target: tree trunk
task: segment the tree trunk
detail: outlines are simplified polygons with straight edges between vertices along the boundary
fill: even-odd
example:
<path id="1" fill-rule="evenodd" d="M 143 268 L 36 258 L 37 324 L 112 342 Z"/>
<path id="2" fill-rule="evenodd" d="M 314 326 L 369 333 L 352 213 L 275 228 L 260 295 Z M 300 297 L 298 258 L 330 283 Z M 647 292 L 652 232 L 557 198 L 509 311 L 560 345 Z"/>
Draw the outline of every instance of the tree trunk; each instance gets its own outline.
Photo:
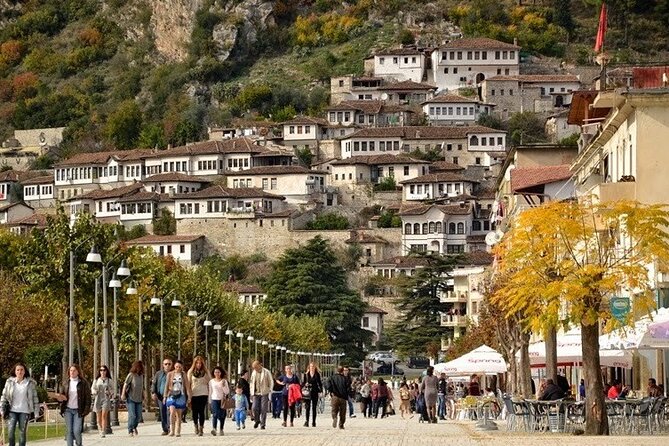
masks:
<path id="1" fill-rule="evenodd" d="M 518 392 L 517 382 L 518 373 L 517 362 L 515 356 L 517 350 L 513 349 L 509 349 L 509 360 L 508 358 L 509 368 L 509 379 L 506 380 L 506 392 L 511 395 L 516 395 Z"/>
<path id="2" fill-rule="evenodd" d="M 586 389 L 585 410 L 586 418 L 585 431 L 586 435 L 609 435 L 609 428 L 604 398 L 599 351 L 599 334 L 598 323 L 589 325 L 581 324 L 583 369 Z"/>
<path id="3" fill-rule="evenodd" d="M 546 355 L 545 360 L 546 372 L 546 376 L 548 379 L 552 379 L 555 384 L 558 384 L 557 377 L 557 331 L 555 327 L 551 327 L 545 331 L 545 345 Z"/>
<path id="4" fill-rule="evenodd" d="M 520 359 L 520 366 L 518 372 L 520 383 L 520 390 L 523 397 L 528 398 L 533 397 L 531 385 L 531 371 L 529 353 L 529 335 L 521 334 Z"/>

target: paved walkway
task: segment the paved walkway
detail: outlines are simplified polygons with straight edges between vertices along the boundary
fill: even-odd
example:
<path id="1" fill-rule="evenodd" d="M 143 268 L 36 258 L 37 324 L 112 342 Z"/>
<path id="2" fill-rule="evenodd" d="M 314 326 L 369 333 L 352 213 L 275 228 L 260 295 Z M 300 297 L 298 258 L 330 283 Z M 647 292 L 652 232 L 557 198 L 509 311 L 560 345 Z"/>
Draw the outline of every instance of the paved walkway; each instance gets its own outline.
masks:
<path id="1" fill-rule="evenodd" d="M 420 424 L 416 418 L 404 420 L 398 415 L 383 419 L 367 419 L 359 417 L 347 419 L 345 430 L 333 429 L 328 413 L 318 415 L 316 428 L 303 426 L 303 419 L 297 419 L 293 428 L 281 426 L 280 420 L 268 419 L 266 431 L 253 429 L 253 421 L 247 420 L 247 429 L 238 431 L 232 422 L 227 419 L 224 437 L 214 437 L 209 433 L 211 426 L 207 421 L 204 437 L 195 437 L 192 423 L 183 424 L 181 438 L 160 436 L 161 430 L 159 424 L 151 422 L 139 425 L 139 437 L 129 437 L 123 425 L 115 428 L 115 433 L 103 439 L 96 434 L 84 434 L 84 446 L 138 446 L 159 444 L 163 445 L 196 446 L 206 445 L 271 446 L 287 445 L 294 446 L 436 446 L 455 445 L 459 446 L 482 445 L 509 446 L 573 446 L 605 445 L 609 446 L 664 445 L 669 444 L 669 436 L 665 435 L 653 437 L 589 437 L 560 434 L 540 434 L 510 433 L 504 431 L 504 423 L 499 423 L 501 430 L 493 432 L 477 432 L 473 422 L 463 422 L 445 421 L 438 424 Z M 39 441 L 40 446 L 63 446 L 63 439 Z M 153 414 L 146 417 L 153 420 Z"/>

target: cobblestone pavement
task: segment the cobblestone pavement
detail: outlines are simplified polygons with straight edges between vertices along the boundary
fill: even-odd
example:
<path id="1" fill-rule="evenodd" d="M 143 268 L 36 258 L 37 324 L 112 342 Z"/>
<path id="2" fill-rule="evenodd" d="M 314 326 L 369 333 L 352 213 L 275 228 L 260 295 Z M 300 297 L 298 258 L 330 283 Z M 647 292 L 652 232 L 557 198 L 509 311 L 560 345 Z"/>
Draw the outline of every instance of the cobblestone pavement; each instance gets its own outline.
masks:
<path id="1" fill-rule="evenodd" d="M 404 420 L 398 415 L 383 419 L 366 419 L 359 416 L 346 420 L 345 430 L 333 429 L 327 410 L 318 416 L 317 427 L 303 427 L 304 419 L 296 419 L 294 428 L 282 427 L 280 420 L 268 418 L 266 430 L 254 429 L 252 420 L 248 419 L 246 429 L 238 431 L 230 420 L 226 422 L 225 437 L 214 437 L 210 434 L 211 424 L 205 423 L 205 436 L 196 437 L 192 423 L 183 424 L 181 438 L 160 436 L 161 430 L 159 424 L 151 422 L 139 425 L 139 437 L 130 437 L 123 426 L 116 427 L 113 434 L 103 439 L 94 433 L 84 434 L 84 446 L 110 446 L 114 445 L 135 446 L 159 444 L 166 445 L 200 446 L 204 445 L 275 446 L 285 445 L 296 446 L 302 445 L 309 446 L 443 446 L 447 445 L 470 446 L 476 445 L 517 446 L 617 445 L 633 446 L 640 445 L 669 445 L 669 436 L 665 435 L 650 437 L 628 436 L 604 437 L 588 437 L 563 434 L 533 434 L 505 432 L 503 422 L 499 422 L 500 430 L 492 432 L 479 432 L 474 429 L 474 422 L 463 422 L 445 421 L 438 424 L 420 424 L 416 418 Z M 63 446 L 63 439 L 39 441 L 41 446 Z M 148 414 L 147 419 L 154 417 Z"/>

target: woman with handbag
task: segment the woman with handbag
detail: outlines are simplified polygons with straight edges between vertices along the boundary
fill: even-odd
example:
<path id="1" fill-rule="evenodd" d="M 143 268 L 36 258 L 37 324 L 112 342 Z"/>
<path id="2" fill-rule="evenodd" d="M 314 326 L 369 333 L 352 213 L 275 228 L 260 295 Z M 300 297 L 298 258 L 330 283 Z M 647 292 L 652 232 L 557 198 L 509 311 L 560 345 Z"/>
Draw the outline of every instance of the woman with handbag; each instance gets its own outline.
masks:
<path id="1" fill-rule="evenodd" d="M 212 414 L 212 429 L 211 434 L 215 436 L 217 435 L 217 427 L 220 423 L 220 430 L 218 435 L 223 436 L 224 434 L 224 427 L 227 411 L 226 402 L 227 404 L 229 399 L 232 403 L 232 407 L 234 407 L 234 401 L 230 400 L 230 390 L 226 372 L 219 365 L 213 368 L 213 377 L 209 382 L 209 396 Z"/>
<path id="2" fill-rule="evenodd" d="M 9 439 L 9 446 L 15 446 L 15 433 L 17 422 L 19 430 L 19 446 L 25 446 L 26 440 L 27 423 L 31 415 L 36 416 L 39 410 L 39 402 L 36 388 L 38 384 L 29 376 L 29 372 L 24 363 L 19 362 L 14 367 L 10 378 L 7 379 L 0 400 L 0 411 L 2 412 L 3 426 L 4 428 L 4 419 L 8 419 Z"/>
<path id="3" fill-rule="evenodd" d="M 108 367 L 103 364 L 100 368 L 91 388 L 94 399 L 93 410 L 96 414 L 97 420 L 98 430 L 101 437 L 105 439 L 105 434 L 107 426 L 108 416 L 111 405 L 111 400 L 113 393 L 113 387 Z"/>
<path id="4" fill-rule="evenodd" d="M 63 415 L 65 420 L 67 446 L 72 446 L 76 442 L 76 446 L 82 446 L 83 419 L 90 413 L 91 401 L 91 390 L 89 384 L 84 378 L 78 365 L 72 364 L 68 370 L 69 378 L 63 384 L 62 389 L 62 393 L 56 394 L 55 398 L 61 403 L 61 415 Z"/>
<path id="5" fill-rule="evenodd" d="M 130 371 L 125 380 L 121 395 L 121 399 L 126 401 L 128 413 L 128 432 L 130 436 L 138 435 L 137 429 L 142 412 L 142 405 L 144 394 L 144 367 L 142 361 L 135 361 L 132 365 Z"/>
<path id="6" fill-rule="evenodd" d="M 164 402 L 169 409 L 170 413 L 170 429 L 169 436 L 175 436 L 180 437 L 183 410 L 185 409 L 190 402 L 190 383 L 187 375 L 184 371 L 182 360 L 176 360 L 174 363 L 174 370 L 168 373 L 165 386 L 163 393 Z"/>
<path id="7" fill-rule="evenodd" d="M 312 422 L 312 427 L 316 427 L 316 420 L 318 400 L 323 387 L 322 380 L 317 365 L 312 361 L 309 365 L 308 370 L 305 374 L 302 389 L 302 397 L 306 410 L 306 419 L 304 424 L 305 428 L 309 426 L 310 413 L 313 413 Z"/>

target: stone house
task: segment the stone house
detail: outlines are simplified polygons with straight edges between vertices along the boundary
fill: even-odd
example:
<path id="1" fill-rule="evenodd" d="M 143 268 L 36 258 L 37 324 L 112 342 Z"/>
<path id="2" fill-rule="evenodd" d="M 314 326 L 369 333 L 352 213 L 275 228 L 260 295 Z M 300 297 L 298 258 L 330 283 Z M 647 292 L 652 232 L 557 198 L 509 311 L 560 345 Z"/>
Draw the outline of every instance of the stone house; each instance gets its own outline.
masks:
<path id="1" fill-rule="evenodd" d="M 580 127 L 576 125 L 570 124 L 568 123 L 569 110 L 566 109 L 549 116 L 546 120 L 545 125 L 545 131 L 551 143 L 555 144 L 568 137 L 580 133 Z"/>
<path id="2" fill-rule="evenodd" d="M 319 141 L 326 138 L 325 127 L 329 124 L 324 119 L 305 116 L 298 116 L 293 119 L 281 123 L 283 130 L 283 145 L 295 148 L 302 148 L 317 149 Z"/>
<path id="3" fill-rule="evenodd" d="M 4 225 L 12 233 L 18 235 L 27 235 L 31 233 L 33 229 L 42 230 L 47 227 L 47 214 L 35 213 L 25 217 L 10 221 Z"/>
<path id="4" fill-rule="evenodd" d="M 406 180 L 400 182 L 403 188 L 403 201 L 419 201 L 445 197 L 454 197 L 464 195 L 473 196 L 478 181 L 467 177 L 464 171 L 456 172 L 441 172 L 431 173 Z"/>
<path id="5" fill-rule="evenodd" d="M 328 125 L 347 128 L 350 127 L 379 127 L 408 125 L 413 111 L 404 106 L 389 104 L 384 101 L 376 100 L 355 100 L 351 101 L 344 101 L 336 105 L 330 106 L 325 109 Z M 347 136 L 352 132 L 345 132 L 343 136 Z"/>
<path id="6" fill-rule="evenodd" d="M 344 101 L 355 100 L 380 100 L 382 94 L 379 90 L 383 83 L 383 78 L 379 77 L 372 77 L 366 76 L 362 77 L 358 77 L 351 75 L 335 77 L 330 78 L 330 104 L 334 105 Z"/>
<path id="7" fill-rule="evenodd" d="M 431 85 L 423 83 L 415 82 L 411 80 L 398 82 L 385 85 L 379 88 L 381 92 L 381 98 L 390 104 L 403 105 L 417 105 L 432 98 L 437 88 Z"/>
<path id="8" fill-rule="evenodd" d="M 225 218 L 229 219 L 254 217 L 254 216 L 270 214 L 283 211 L 285 197 L 266 192 L 259 188 L 249 187 L 237 187 L 231 188 L 220 186 L 214 186 L 185 194 L 178 194 L 174 196 L 174 214 L 176 219 L 208 219 Z"/>
<path id="9" fill-rule="evenodd" d="M 482 114 L 491 114 L 494 106 L 490 104 L 483 103 L 476 97 L 467 97 L 451 94 L 441 94 L 422 103 L 422 109 L 428 120 L 431 125 L 466 125 L 475 124 Z"/>
<path id="10" fill-rule="evenodd" d="M 54 191 L 54 177 L 52 172 L 51 174 L 24 180 L 20 183 L 23 187 L 23 197 L 25 202 L 34 208 L 46 208 L 53 207 L 55 202 Z"/>
<path id="11" fill-rule="evenodd" d="M 514 75 L 512 76 L 496 76 L 488 78 L 481 82 L 481 97 L 484 102 L 497 105 L 494 110 L 500 117 L 505 118 L 516 112 L 531 111 L 537 113 L 551 113 L 569 106 L 572 96 L 572 92 L 579 90 L 581 84 L 579 78 L 573 75 Z"/>
<path id="12" fill-rule="evenodd" d="M 23 219 L 34 214 L 34 209 L 30 206 L 22 202 L 14 202 L 16 203 L 7 204 L 0 207 L 0 224 L 4 225 L 10 222 Z"/>
<path id="13" fill-rule="evenodd" d="M 486 79 L 498 75 L 514 76 L 519 74 L 520 46 L 487 38 L 460 38 L 452 41 L 434 50 L 431 56 L 433 82 L 440 91 L 454 91 L 463 87 L 477 87 Z M 485 103 L 489 101 L 484 98 Z"/>
<path id="14" fill-rule="evenodd" d="M 205 235 L 149 235 L 124 242 L 129 246 L 134 246 L 150 248 L 160 257 L 170 256 L 180 263 L 186 266 L 193 266 L 198 264 L 204 257 Z"/>
<path id="15" fill-rule="evenodd" d="M 326 191 L 328 173 L 324 171 L 313 170 L 300 166 L 276 166 L 272 167 L 257 167 L 245 170 L 228 175 L 228 186 L 235 188 L 241 187 L 246 188 L 251 187 L 260 189 L 268 193 L 279 194 L 285 197 L 287 203 L 304 204 L 314 200 L 328 206 L 332 206 L 335 202 L 326 203 L 334 199 Z"/>
<path id="16" fill-rule="evenodd" d="M 426 173 L 428 168 L 429 162 L 411 158 L 407 156 L 387 154 L 377 154 L 379 155 L 358 156 L 330 162 L 331 167 L 330 178 L 330 184 L 337 186 L 345 184 L 362 183 L 366 183 L 377 184 L 387 177 L 392 177 L 397 182 L 417 177 Z"/>
<path id="17" fill-rule="evenodd" d="M 405 48 L 379 51 L 374 54 L 374 77 L 388 78 L 400 81 L 410 80 L 414 82 L 422 82 L 425 75 L 426 60 L 425 56 L 422 52 L 415 49 Z"/>

